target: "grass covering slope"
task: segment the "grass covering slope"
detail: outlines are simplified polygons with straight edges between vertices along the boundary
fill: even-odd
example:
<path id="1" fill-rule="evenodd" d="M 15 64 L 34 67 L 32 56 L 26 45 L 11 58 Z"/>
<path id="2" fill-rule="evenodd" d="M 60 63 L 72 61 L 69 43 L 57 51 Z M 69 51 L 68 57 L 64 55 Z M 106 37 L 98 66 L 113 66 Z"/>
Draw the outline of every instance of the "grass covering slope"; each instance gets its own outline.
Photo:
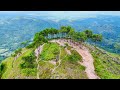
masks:
<path id="1" fill-rule="evenodd" d="M 65 48 L 69 49 L 67 48 L 70 46 L 62 47 L 64 46 L 59 46 L 59 44 L 55 43 L 46 43 L 43 48 L 43 50 L 41 54 L 40 53 L 39 62 L 40 67 L 39 72 L 39 77 L 42 79 L 58 79 L 56 78 L 63 79 L 86 79 L 88 78 L 85 72 L 85 67 L 79 64 L 79 63 L 77 62 L 82 60 L 82 57 L 78 54 L 79 53 L 72 48 L 73 47 L 69 48 L 71 54 L 68 54 Z M 101 49 L 86 45 L 89 48 L 94 59 L 95 72 L 96 72 L 98 76 L 102 79 L 120 79 L 120 57 L 119 55 L 107 52 Z M 33 52 L 33 49 L 29 49 L 23 48 L 22 50 L 22 54 L 15 60 L 14 61 L 14 57 L 10 57 L 1 62 L 1 66 L 2 65 L 0 69 L 2 70 L 1 75 L 1 79 L 26 79 L 31 78 L 29 79 L 34 79 L 36 78 L 36 74 L 37 72 L 36 67 L 32 68 L 25 68 L 21 69 L 20 66 L 21 64 L 25 62 L 22 58 L 30 55 L 31 52 Z M 56 64 L 50 63 L 50 61 L 55 61 L 57 57 L 55 56 L 59 56 L 59 58 L 61 61 L 59 66 L 59 62 L 56 62 Z M 55 69 L 54 72 L 53 71 L 52 73 L 53 69 Z"/>
<path id="2" fill-rule="evenodd" d="M 76 62 L 82 59 L 80 55 L 74 50 L 71 50 L 70 48 L 71 54 L 70 56 L 66 51 L 65 48 L 67 48 L 70 46 L 66 47 L 63 47 L 56 43 L 46 43 L 43 48 L 43 50 L 41 54 L 40 53 L 39 62 L 40 67 L 39 72 L 39 77 L 43 79 L 51 78 L 55 79 L 58 78 L 65 79 L 65 78 L 69 79 L 80 78 L 87 78 L 85 71 L 85 67 Z M 34 49 L 24 49 L 26 48 L 22 49 L 22 54 L 15 60 L 14 61 L 14 57 L 10 57 L 5 60 L 2 62 L 3 68 L 1 78 L 4 79 L 29 79 L 36 79 L 37 67 L 31 68 L 21 68 L 21 64 L 26 63 L 28 63 L 23 60 L 23 57 L 26 57 L 30 55 L 33 50 Z M 48 61 L 50 61 L 54 60 L 58 57 L 61 60 L 60 65 L 57 61 L 56 65 L 53 64 Z M 55 68 L 56 68 L 54 72 L 51 71 Z M 57 69 L 56 67 L 59 65 L 59 66 Z M 32 62 L 34 62 L 33 60 Z M 71 58 L 72 57 L 74 58 Z"/>
<path id="3" fill-rule="evenodd" d="M 49 62 L 50 61 L 54 60 L 54 58 L 49 58 L 49 60 L 48 62 L 48 58 L 39 61 L 40 68 L 39 73 L 40 71 L 40 78 L 45 79 L 49 78 L 54 79 L 58 78 L 61 79 L 86 79 L 87 77 L 86 73 L 83 71 L 85 71 L 85 67 L 77 63 L 79 62 L 76 61 L 80 61 L 82 59 L 80 55 L 74 50 L 71 50 L 71 55 L 68 54 L 67 53 L 65 49 L 65 47 L 59 46 L 57 45 L 59 44 L 53 43 L 48 43 L 48 45 L 47 43 L 45 47 L 44 45 L 43 52 L 41 53 L 42 55 L 44 53 L 48 54 L 50 53 L 46 53 L 46 52 L 50 52 L 52 53 L 49 54 L 54 55 L 53 54 L 53 52 L 50 51 L 53 50 L 57 47 L 57 48 L 60 47 L 60 53 L 61 51 L 60 56 L 61 64 L 59 65 L 58 61 L 55 66 L 54 64 L 53 64 Z M 56 68 L 54 72 L 51 71 L 55 68 Z M 46 47 L 49 47 L 49 49 L 46 49 Z M 70 61 L 70 58 L 72 55 L 73 59 L 72 57 Z M 56 47 L 53 47 L 54 46 Z"/>
<path id="4" fill-rule="evenodd" d="M 1 64 L 4 64 L 5 66 L 4 70 L 5 68 L 3 75 L 2 73 L 2 77 L 0 78 L 5 79 L 9 79 L 7 78 L 12 79 L 17 79 L 18 77 L 18 79 L 22 78 L 20 79 L 25 78 L 35 78 L 35 75 L 30 75 L 30 77 L 28 76 L 24 73 L 26 71 L 20 68 L 20 64 L 23 63 L 22 57 L 27 56 L 32 52 L 32 49 L 23 49 L 22 51 L 22 55 L 18 56 L 20 57 L 15 60 L 14 61 L 14 57 L 10 57 L 4 60 L 4 62 L 3 60 Z M 26 72 L 29 71 L 28 69 Z"/>
<path id="5" fill-rule="evenodd" d="M 94 62 L 95 70 L 98 75 L 101 79 L 120 79 L 120 56 L 116 54 L 110 53 L 98 48 L 92 47 L 91 49 L 91 46 L 89 46 L 91 53 L 94 59 Z"/>
<path id="6" fill-rule="evenodd" d="M 59 45 L 56 43 L 48 43 L 44 45 L 43 50 L 40 55 L 40 59 L 43 60 L 48 60 L 46 61 L 57 58 L 55 57 L 58 52 L 59 54 Z"/>

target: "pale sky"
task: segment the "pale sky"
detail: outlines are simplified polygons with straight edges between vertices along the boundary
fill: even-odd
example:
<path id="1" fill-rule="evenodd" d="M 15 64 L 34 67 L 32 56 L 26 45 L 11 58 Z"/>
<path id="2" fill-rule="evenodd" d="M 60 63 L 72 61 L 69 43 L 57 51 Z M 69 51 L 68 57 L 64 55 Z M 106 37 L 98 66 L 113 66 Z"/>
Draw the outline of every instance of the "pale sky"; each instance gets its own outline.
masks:
<path id="1" fill-rule="evenodd" d="M 111 15 L 120 15 L 120 11 L 0 11 L 0 15 L 2 13 L 18 13 L 31 14 L 45 14 L 58 15 L 64 15 L 62 14 L 71 15 L 80 15 L 80 14 L 84 15 L 87 14 L 85 15 L 94 14 L 98 14 L 96 15 L 100 14 Z"/>
<path id="2" fill-rule="evenodd" d="M 21 15 L 25 15 L 40 16 L 47 16 L 50 20 L 51 18 L 54 19 L 52 18 L 59 19 L 70 19 L 81 18 L 96 17 L 96 15 L 115 15 L 120 16 L 120 11 L 0 11 L 0 15 L 3 14 L 8 14 L 6 15 L 12 14 Z"/>

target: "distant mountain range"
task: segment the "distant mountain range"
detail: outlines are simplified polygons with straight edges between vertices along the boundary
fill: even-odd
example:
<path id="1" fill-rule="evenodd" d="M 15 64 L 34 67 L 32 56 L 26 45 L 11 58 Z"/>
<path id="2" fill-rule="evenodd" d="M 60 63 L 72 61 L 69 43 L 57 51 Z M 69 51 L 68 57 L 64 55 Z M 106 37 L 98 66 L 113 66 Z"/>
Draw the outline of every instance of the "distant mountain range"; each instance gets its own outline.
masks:
<path id="1" fill-rule="evenodd" d="M 20 43 L 27 40 L 31 40 L 31 42 L 35 33 L 42 30 L 46 28 L 53 27 L 59 29 L 60 26 L 65 25 L 69 25 L 76 29 L 77 31 L 81 31 L 86 29 L 90 29 L 93 30 L 94 33 L 100 33 L 102 34 L 104 38 L 102 42 L 103 43 L 97 43 L 98 45 L 99 46 L 108 51 L 116 53 L 120 53 L 120 49 L 118 47 L 117 51 L 116 48 L 114 46 L 115 44 L 120 42 L 120 16 L 115 16 L 103 15 L 99 15 L 95 17 L 87 18 L 81 18 L 68 20 L 68 19 L 60 19 L 41 16 L 34 16 L 30 15 L 20 16 L 14 15 L 8 16 L 0 15 L 0 55 L 2 60 L 5 57 L 10 55 L 16 48 L 20 47 Z"/>

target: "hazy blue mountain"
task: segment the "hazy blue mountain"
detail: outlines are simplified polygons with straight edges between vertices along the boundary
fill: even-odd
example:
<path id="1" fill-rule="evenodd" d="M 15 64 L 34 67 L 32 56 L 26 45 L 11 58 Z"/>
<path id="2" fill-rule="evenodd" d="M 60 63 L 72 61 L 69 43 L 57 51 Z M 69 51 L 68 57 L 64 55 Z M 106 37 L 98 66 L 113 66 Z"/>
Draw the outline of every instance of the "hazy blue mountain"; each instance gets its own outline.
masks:
<path id="1" fill-rule="evenodd" d="M 94 31 L 92 32 L 99 33 L 103 34 L 104 40 L 101 42 L 103 43 L 98 43 L 98 47 L 99 46 L 109 51 L 114 52 L 120 53 L 120 50 L 115 50 L 114 46 L 116 42 L 119 43 L 120 41 L 120 17 L 118 16 L 112 16 L 104 15 L 100 15 L 94 18 L 75 19 L 71 20 L 65 19 L 57 20 L 57 18 L 55 18 L 53 19 L 48 16 L 44 17 L 45 16 L 36 16 L 18 15 L 20 16 L 14 15 L 0 15 L 0 58 L 2 59 L 7 56 L 9 56 L 11 52 L 15 50 L 16 48 L 20 47 L 20 43 L 27 40 L 32 40 L 33 37 L 35 33 L 46 28 L 52 27 L 57 28 L 58 28 L 63 25 L 69 25 L 73 27 L 78 31 L 83 31 L 81 30 L 90 29 Z"/>

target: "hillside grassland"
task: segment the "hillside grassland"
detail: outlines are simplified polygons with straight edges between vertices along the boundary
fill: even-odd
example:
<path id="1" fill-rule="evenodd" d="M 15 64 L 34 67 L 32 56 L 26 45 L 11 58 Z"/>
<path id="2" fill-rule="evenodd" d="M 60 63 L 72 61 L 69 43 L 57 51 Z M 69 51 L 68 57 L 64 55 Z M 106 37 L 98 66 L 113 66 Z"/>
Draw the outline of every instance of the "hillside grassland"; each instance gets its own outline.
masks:
<path id="1" fill-rule="evenodd" d="M 57 53 L 58 52 L 59 54 L 59 45 L 56 43 L 48 43 L 44 45 L 43 50 L 40 55 L 40 59 L 43 60 L 48 60 L 46 61 L 53 59 L 55 59 L 55 55 L 56 57 L 55 52 Z"/>
<path id="2" fill-rule="evenodd" d="M 48 58 L 47 58 L 43 60 L 39 60 L 40 70 L 39 69 L 40 74 L 40 78 L 45 78 L 45 79 L 49 78 L 56 79 L 54 78 L 65 79 L 72 79 L 79 78 L 77 79 L 83 78 L 81 79 L 86 79 L 87 77 L 86 73 L 83 71 L 85 71 L 85 67 L 77 63 L 77 61 L 81 61 L 82 59 L 80 55 L 79 57 L 79 54 L 74 50 L 70 50 L 72 51 L 70 56 L 67 52 L 66 53 L 65 47 L 61 46 L 57 46 L 59 45 L 55 43 L 48 43 L 47 45 L 46 43 L 43 49 L 44 50 L 42 51 L 51 52 L 50 53 L 49 55 L 54 53 L 49 51 L 56 49 L 54 48 L 58 47 L 56 48 L 60 48 L 60 59 L 61 61 L 59 65 L 58 61 L 55 65 L 49 62 L 49 61 L 54 61 L 55 63 L 54 58 L 49 58 L 49 60 L 48 62 Z M 74 55 L 76 54 L 76 56 L 75 56 L 70 59 L 71 55 L 73 56 Z M 47 50 L 47 51 L 46 50 L 46 47 L 50 47 Z M 53 69 L 55 69 L 54 72 L 53 71 L 52 73 Z M 42 54 L 45 52 L 40 53 Z M 73 60 L 78 60 L 76 61 Z M 54 45 L 55 47 L 53 47 Z"/>
<path id="3" fill-rule="evenodd" d="M 46 43 L 43 48 L 43 50 L 41 54 L 40 53 L 39 64 L 40 65 L 39 72 L 39 77 L 42 79 L 57 79 L 55 78 L 64 79 L 86 79 L 88 78 L 85 72 L 85 67 L 81 65 L 78 63 L 77 62 L 82 60 L 82 58 L 78 53 L 78 52 L 71 48 L 69 48 L 71 54 L 68 54 L 66 50 L 69 46 L 63 47 L 56 43 Z M 120 56 L 116 54 L 112 53 L 106 52 L 103 50 L 89 45 L 88 47 L 94 59 L 95 72 L 96 72 L 98 76 L 102 79 L 119 79 L 120 77 Z M 21 69 L 19 65 L 25 61 L 21 58 L 27 56 L 33 51 L 33 48 L 29 49 L 24 48 L 22 49 L 22 53 L 15 61 L 14 58 L 12 56 L 6 59 L 1 63 L 4 67 L 3 66 L 2 77 L 0 78 L 5 79 L 21 79 L 25 78 L 36 79 L 36 72 L 37 74 L 36 68 L 29 68 Z M 57 55 L 61 56 L 59 58 L 61 61 L 59 65 L 59 62 L 56 62 L 56 64 L 50 63 L 53 61 L 54 63 L 56 59 L 56 55 Z M 55 49 L 58 53 L 54 53 Z M 53 69 L 55 69 L 54 72 L 53 71 L 52 73 Z M 41 57 L 41 56 L 43 56 L 45 57 Z"/>
<path id="4" fill-rule="evenodd" d="M 65 47 L 58 45 L 60 44 L 54 43 L 46 43 L 43 48 L 43 50 L 41 54 L 40 53 L 39 64 L 40 65 L 39 72 L 39 77 L 42 79 L 50 79 L 48 78 L 54 79 L 58 78 L 63 79 L 76 79 L 74 78 L 82 79 L 86 79 L 87 77 L 86 73 L 85 72 L 85 67 L 76 62 L 79 61 L 83 60 L 82 59 L 80 55 L 74 50 L 70 50 L 71 54 L 70 56 L 66 51 L 65 48 L 67 48 L 70 46 Z M 12 56 L 3 61 L 2 63 L 4 66 L 4 68 L 3 73 L 1 78 L 4 79 L 24 79 L 22 78 L 29 79 L 27 78 L 33 79 L 31 78 L 36 79 L 36 68 L 29 68 L 21 69 L 20 66 L 25 61 L 21 58 L 31 55 L 30 54 L 33 50 L 33 48 L 29 49 L 24 48 L 23 50 L 22 48 L 22 54 L 15 60 L 14 61 L 14 57 L 12 57 Z M 57 55 L 59 55 L 59 59 L 61 60 L 60 65 L 58 61 L 56 64 L 51 63 L 50 61 L 51 61 L 55 62 L 56 56 Z M 59 52 L 60 53 L 55 53 L 55 51 Z M 53 71 L 52 73 L 53 69 L 55 69 L 54 72 Z M 77 59 L 76 60 L 76 61 L 73 60 Z M 73 58 L 70 57 L 72 56 Z M 77 56 L 74 56 L 75 55 Z M 45 57 L 42 57 L 43 56 Z"/>
<path id="5" fill-rule="evenodd" d="M 9 79 L 7 78 L 11 79 L 15 79 L 19 78 L 17 79 L 22 78 L 20 79 L 24 78 L 28 78 L 30 77 L 26 76 L 27 75 L 23 73 L 24 71 L 20 68 L 20 64 L 23 62 L 22 57 L 27 56 L 32 52 L 32 49 L 23 49 L 22 51 L 22 55 L 19 56 L 21 57 L 19 57 L 15 60 L 14 61 L 14 57 L 10 57 L 4 60 L 4 61 L 1 63 L 5 65 L 5 69 L 4 67 L 5 71 L 4 69 L 5 72 L 3 73 L 1 78 L 4 79 Z M 31 75 L 32 78 L 36 78 L 35 77 Z"/>
<path id="6" fill-rule="evenodd" d="M 99 75 L 101 79 L 119 79 L 120 77 L 120 56 L 119 55 L 107 52 L 106 52 L 103 50 L 98 48 L 94 48 L 94 49 L 95 50 L 91 49 L 91 53 L 94 59 L 94 62 L 95 70 L 98 75 L 98 77 Z"/>
<path id="7" fill-rule="evenodd" d="M 101 43 L 103 39 L 103 38 L 102 34 L 98 34 L 94 33 L 90 30 L 85 30 L 81 32 L 74 31 L 76 30 L 70 26 L 61 26 L 60 29 L 51 28 L 47 28 L 41 31 L 36 33 L 34 36 L 33 42 L 28 45 L 26 44 L 28 43 L 23 42 L 23 44 L 25 48 L 19 48 L 16 50 L 14 52 L 10 57 L 3 61 L 0 65 L 0 78 L 5 79 L 10 78 L 15 79 L 19 78 L 20 79 L 48 79 L 99 79 L 116 79 L 120 78 L 120 56 L 115 54 L 109 53 L 108 52 L 97 47 L 97 42 Z M 89 45 L 87 41 L 89 40 L 95 43 Z M 116 45 L 118 49 L 118 47 L 120 45 Z"/>

